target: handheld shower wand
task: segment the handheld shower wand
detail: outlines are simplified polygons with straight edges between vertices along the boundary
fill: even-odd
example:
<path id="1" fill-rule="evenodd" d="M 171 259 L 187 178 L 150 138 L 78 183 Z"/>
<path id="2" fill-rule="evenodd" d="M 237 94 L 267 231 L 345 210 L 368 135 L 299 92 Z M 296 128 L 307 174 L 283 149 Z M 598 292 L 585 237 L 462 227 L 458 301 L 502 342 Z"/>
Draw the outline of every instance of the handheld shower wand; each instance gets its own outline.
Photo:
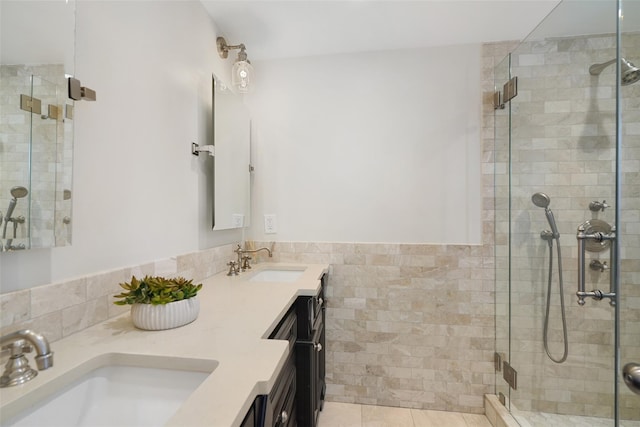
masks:
<path id="1" fill-rule="evenodd" d="M 14 186 L 10 191 L 13 198 L 11 199 L 6 213 L 4 219 L 4 224 L 2 236 L 2 239 L 6 239 L 7 226 L 9 222 L 14 222 L 14 236 L 15 238 L 16 220 L 12 216 L 14 210 L 17 204 L 18 199 L 27 196 L 28 191 L 25 187 L 21 186 Z M 5 246 L 5 249 L 11 247 L 11 238 Z"/>
<path id="2" fill-rule="evenodd" d="M 539 192 L 532 195 L 532 202 L 537 206 L 545 209 L 545 215 L 550 227 L 554 238 L 556 239 L 560 237 L 560 235 L 558 231 L 553 213 L 549 207 L 550 202 L 550 198 L 544 193 Z"/>
<path id="3" fill-rule="evenodd" d="M 559 238 L 560 237 L 553 213 L 549 207 L 550 199 L 545 193 L 538 192 L 532 195 L 531 201 L 537 206 L 545 209 L 545 215 L 551 229 L 551 236 L 546 238 L 549 244 L 549 269 L 545 317 L 544 324 L 543 341 L 545 350 L 550 360 L 556 363 L 562 363 L 567 359 L 568 353 L 568 348 L 567 325 L 565 312 L 564 295 L 562 268 L 562 259 Z M 552 356 L 548 346 L 548 332 L 552 281 L 553 269 L 553 244 L 552 240 L 556 242 L 557 249 L 558 265 L 559 287 L 564 349 L 562 357 L 557 359 Z M 544 232 L 548 237 L 549 230 Z"/>

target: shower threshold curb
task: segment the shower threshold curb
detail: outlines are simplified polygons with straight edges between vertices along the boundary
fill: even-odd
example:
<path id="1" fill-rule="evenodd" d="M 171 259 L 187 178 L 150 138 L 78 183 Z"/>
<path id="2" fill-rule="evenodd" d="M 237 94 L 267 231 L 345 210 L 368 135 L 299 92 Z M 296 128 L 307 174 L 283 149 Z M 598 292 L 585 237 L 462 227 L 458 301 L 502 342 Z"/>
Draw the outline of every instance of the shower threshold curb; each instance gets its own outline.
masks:
<path id="1" fill-rule="evenodd" d="M 521 427 L 519 423 L 514 419 L 505 406 L 501 404 L 497 396 L 492 394 L 486 394 L 484 397 L 485 414 L 489 421 L 493 427 Z"/>

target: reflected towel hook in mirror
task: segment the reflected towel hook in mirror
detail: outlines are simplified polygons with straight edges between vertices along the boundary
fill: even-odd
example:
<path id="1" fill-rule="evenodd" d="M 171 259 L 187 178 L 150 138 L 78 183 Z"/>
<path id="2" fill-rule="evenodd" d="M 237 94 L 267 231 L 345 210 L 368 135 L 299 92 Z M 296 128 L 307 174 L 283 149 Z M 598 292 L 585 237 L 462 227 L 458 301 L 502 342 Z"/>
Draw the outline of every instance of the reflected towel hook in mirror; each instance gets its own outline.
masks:
<path id="1" fill-rule="evenodd" d="M 226 59 L 230 50 L 236 49 L 240 50 L 232 68 L 232 85 L 241 93 L 247 93 L 251 91 L 254 74 L 253 67 L 247 57 L 246 48 L 244 44 L 234 45 L 229 45 L 224 37 L 217 37 L 216 42 L 218 52 L 221 58 Z"/>
<path id="2" fill-rule="evenodd" d="M 81 82 L 79 80 L 69 76 L 68 81 L 68 97 L 76 101 L 80 100 L 95 101 L 96 99 L 96 92 L 89 88 L 81 86 Z"/>

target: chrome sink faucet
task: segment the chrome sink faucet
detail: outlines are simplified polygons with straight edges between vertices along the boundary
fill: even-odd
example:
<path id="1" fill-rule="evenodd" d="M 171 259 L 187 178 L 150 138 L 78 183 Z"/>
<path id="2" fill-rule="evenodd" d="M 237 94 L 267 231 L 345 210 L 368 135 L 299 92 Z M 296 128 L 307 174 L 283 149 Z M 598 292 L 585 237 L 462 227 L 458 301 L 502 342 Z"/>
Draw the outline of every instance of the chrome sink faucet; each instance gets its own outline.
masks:
<path id="1" fill-rule="evenodd" d="M 266 247 L 259 248 L 254 250 L 243 249 L 239 243 L 234 251 L 237 255 L 237 265 L 240 266 L 241 270 L 244 271 L 248 269 L 251 269 L 250 262 L 252 258 L 245 254 L 256 253 L 263 250 L 267 251 L 269 257 L 271 258 L 273 255 L 273 248 L 275 244 L 273 242 L 271 249 Z"/>
<path id="2" fill-rule="evenodd" d="M 36 353 L 35 361 L 39 370 L 44 370 L 53 366 L 53 353 L 50 349 L 48 341 L 43 335 L 28 329 L 23 329 L 0 337 L 0 347 L 10 350 L 11 354 L 5 366 L 5 370 L 3 374 L 0 378 L 0 386 L 1 388 L 22 384 L 32 379 L 37 375 L 37 371 L 33 369 L 29 366 L 28 361 L 24 354 L 31 352 L 35 347 Z"/>

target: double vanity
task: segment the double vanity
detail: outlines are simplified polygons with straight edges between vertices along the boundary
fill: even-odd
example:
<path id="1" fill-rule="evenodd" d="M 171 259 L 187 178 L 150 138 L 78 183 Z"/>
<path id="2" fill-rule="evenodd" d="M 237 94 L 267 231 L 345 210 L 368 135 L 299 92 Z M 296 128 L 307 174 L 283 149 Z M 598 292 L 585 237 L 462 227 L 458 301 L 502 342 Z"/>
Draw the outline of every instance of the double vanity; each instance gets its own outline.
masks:
<path id="1" fill-rule="evenodd" d="M 143 425 L 236 427 L 281 426 L 315 425 L 324 394 L 324 288 L 328 272 L 328 265 L 307 264 L 303 265 L 264 263 L 236 276 L 228 276 L 224 272 L 206 279 L 198 295 L 201 307 L 199 317 L 192 323 L 179 328 L 162 331 L 143 331 L 135 328 L 128 313 L 112 319 L 51 344 L 55 360 L 53 367 L 39 372 L 35 378 L 21 385 L 0 389 L 0 425 L 42 425 L 42 420 L 47 420 L 46 425 Z M 53 416 L 72 417 L 72 421 Z"/>

